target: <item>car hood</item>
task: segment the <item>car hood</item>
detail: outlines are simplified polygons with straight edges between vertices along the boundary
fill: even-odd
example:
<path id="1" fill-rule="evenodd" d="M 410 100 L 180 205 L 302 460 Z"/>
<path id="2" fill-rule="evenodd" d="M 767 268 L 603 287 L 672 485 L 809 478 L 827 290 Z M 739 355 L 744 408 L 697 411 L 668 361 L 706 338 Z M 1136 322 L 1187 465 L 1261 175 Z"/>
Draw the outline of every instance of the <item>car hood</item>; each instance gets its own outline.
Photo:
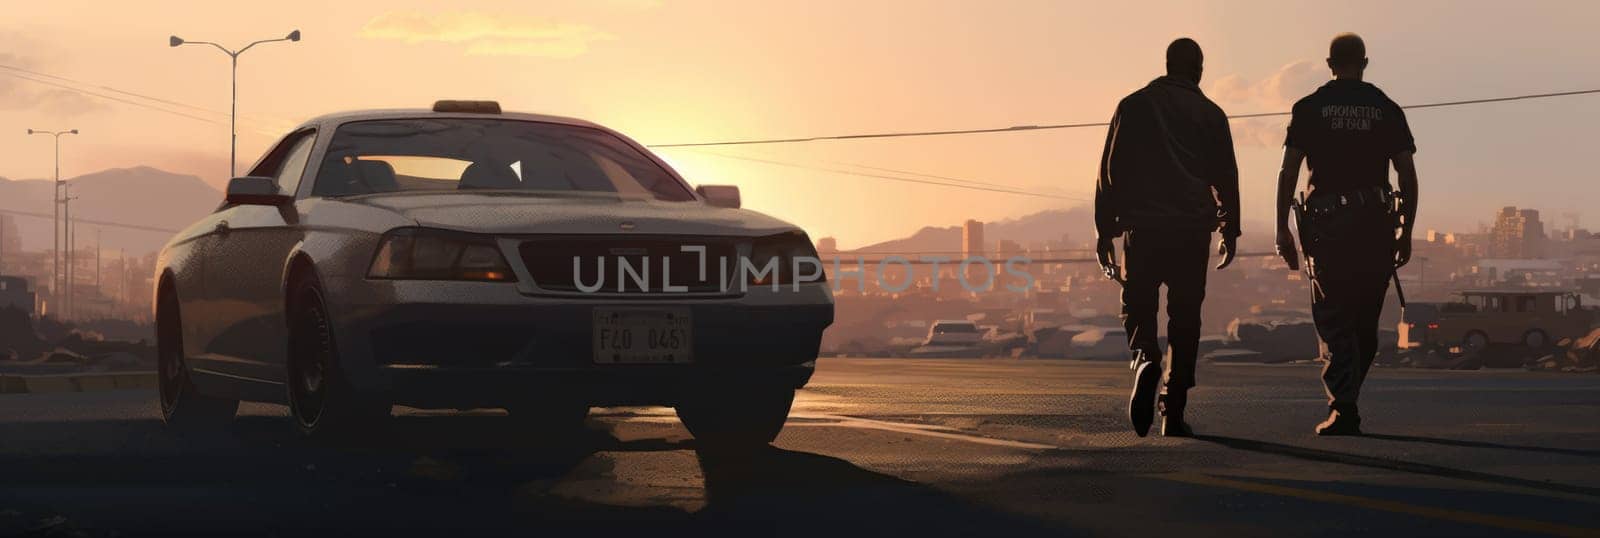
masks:
<path id="1" fill-rule="evenodd" d="M 671 202 L 598 196 L 544 196 L 477 194 L 452 192 L 436 194 L 412 194 L 369 196 L 345 201 L 392 211 L 423 226 L 493 234 L 642 234 L 756 236 L 795 230 L 793 225 L 751 210 L 712 207 L 701 202 Z"/>

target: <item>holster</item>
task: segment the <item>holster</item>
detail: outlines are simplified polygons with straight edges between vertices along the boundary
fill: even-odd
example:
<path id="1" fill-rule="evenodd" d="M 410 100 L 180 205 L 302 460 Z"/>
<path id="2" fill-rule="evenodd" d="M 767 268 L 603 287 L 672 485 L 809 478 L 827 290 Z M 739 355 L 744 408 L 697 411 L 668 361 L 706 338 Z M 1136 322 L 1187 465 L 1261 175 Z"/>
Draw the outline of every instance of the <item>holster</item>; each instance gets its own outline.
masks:
<path id="1" fill-rule="evenodd" d="M 1368 230 L 1369 219 L 1380 219 L 1393 226 L 1399 225 L 1396 193 L 1384 188 L 1373 187 L 1338 193 L 1300 194 L 1293 206 L 1302 252 L 1308 257 L 1316 257 L 1320 252 L 1322 246 L 1339 239 L 1345 234 L 1355 230 Z"/>

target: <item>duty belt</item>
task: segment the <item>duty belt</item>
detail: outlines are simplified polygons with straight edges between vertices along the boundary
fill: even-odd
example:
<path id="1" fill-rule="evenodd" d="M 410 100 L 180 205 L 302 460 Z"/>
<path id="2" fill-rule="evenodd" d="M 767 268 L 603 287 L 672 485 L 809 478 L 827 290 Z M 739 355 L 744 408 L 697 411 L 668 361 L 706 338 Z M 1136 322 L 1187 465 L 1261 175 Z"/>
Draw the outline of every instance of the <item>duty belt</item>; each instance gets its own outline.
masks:
<path id="1" fill-rule="evenodd" d="M 1333 194 L 1314 194 L 1310 196 L 1302 195 L 1300 199 L 1301 209 L 1305 217 L 1312 220 L 1347 210 L 1360 210 L 1379 209 L 1392 214 L 1395 210 L 1396 193 L 1384 187 L 1370 187 Z"/>

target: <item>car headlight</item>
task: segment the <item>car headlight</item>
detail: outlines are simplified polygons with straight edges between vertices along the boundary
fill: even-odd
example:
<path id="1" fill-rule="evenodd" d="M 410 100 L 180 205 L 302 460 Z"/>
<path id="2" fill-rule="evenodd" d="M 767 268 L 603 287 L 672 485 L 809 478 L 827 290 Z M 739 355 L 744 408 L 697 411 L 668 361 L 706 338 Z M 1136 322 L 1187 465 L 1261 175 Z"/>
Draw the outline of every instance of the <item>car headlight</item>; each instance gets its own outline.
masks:
<path id="1" fill-rule="evenodd" d="M 805 232 L 797 231 L 758 238 L 754 241 L 746 272 L 749 284 L 760 286 L 818 282 L 825 281 L 825 273 L 817 252 Z M 774 271 L 762 271 L 769 266 L 776 266 Z"/>
<path id="2" fill-rule="evenodd" d="M 369 271 L 370 278 L 429 280 L 460 280 L 506 282 L 515 281 L 515 277 L 500 250 L 492 238 L 468 233 L 422 228 L 402 228 L 391 231 L 383 236 Z"/>

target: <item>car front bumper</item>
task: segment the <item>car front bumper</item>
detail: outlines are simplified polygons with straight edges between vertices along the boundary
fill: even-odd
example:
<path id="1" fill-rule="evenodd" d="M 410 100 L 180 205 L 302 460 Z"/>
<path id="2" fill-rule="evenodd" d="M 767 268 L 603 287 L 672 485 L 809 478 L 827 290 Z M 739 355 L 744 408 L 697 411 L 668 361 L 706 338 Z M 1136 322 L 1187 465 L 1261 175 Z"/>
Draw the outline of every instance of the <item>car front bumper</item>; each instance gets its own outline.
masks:
<path id="1" fill-rule="evenodd" d="M 671 405 L 683 395 L 717 384 L 758 384 L 798 388 L 810 380 L 823 330 L 833 322 L 833 302 L 825 284 L 804 285 L 799 291 L 754 290 L 738 297 L 700 298 L 584 298 L 531 296 L 499 283 L 351 280 L 343 287 L 328 290 L 342 372 L 357 390 L 385 396 L 397 404 L 435 408 L 499 407 L 524 399 L 558 396 L 586 401 L 594 405 Z M 597 308 L 667 308 L 690 313 L 692 321 L 692 362 L 685 364 L 596 364 L 593 352 L 593 311 Z"/>

